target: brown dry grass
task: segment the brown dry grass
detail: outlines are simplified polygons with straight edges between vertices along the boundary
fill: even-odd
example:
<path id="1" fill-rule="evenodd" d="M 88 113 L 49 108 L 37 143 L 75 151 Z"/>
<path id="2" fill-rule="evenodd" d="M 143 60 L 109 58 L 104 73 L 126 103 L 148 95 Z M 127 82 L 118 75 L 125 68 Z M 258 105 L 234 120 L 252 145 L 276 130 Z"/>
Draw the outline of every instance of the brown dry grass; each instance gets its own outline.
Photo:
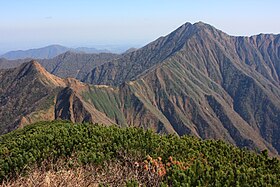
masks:
<path id="1" fill-rule="evenodd" d="M 124 157 L 121 161 L 116 161 L 106 162 L 101 165 L 90 165 L 70 168 L 65 165 L 65 161 L 61 161 L 56 164 L 45 163 L 40 167 L 34 167 L 25 175 L 20 175 L 13 180 L 3 181 L 1 186 L 6 187 L 86 187 L 84 186 L 90 187 L 99 186 L 99 184 L 104 184 L 110 186 L 126 186 L 126 182 L 132 180 L 137 181 L 140 186 L 159 186 L 161 178 L 158 174 L 149 171 L 145 171 L 144 167 L 141 163 L 141 161 L 137 161 L 134 159 L 130 159 Z"/>

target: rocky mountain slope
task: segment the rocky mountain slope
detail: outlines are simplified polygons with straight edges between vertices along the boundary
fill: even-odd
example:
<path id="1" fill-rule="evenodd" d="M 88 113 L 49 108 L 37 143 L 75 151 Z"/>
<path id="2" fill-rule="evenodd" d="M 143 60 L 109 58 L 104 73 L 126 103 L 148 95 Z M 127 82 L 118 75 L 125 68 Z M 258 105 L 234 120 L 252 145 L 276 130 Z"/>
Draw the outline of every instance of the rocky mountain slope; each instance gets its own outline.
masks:
<path id="1" fill-rule="evenodd" d="M 67 119 L 79 122 L 88 121 L 94 121 L 107 124 L 114 123 L 92 107 L 85 104 L 77 94 L 73 90 L 81 91 L 86 86 L 74 79 L 69 78 L 67 79 L 61 79 L 49 73 L 37 62 L 31 61 L 31 62 L 22 64 L 20 67 L 14 69 L 0 70 L 0 78 L 1 82 L 0 87 L 0 117 L 1 121 L 0 126 L 0 134 L 6 133 L 30 123 L 43 120 L 53 120 L 58 118 Z"/>
<path id="2" fill-rule="evenodd" d="M 146 93 L 145 98 L 149 98 L 151 104 L 163 114 L 173 126 L 179 126 L 177 133 L 190 133 L 198 135 L 204 138 L 209 138 L 217 135 L 222 136 L 231 136 L 226 138 L 240 146 L 252 144 L 251 139 L 243 138 L 248 136 L 243 133 L 261 137 L 271 144 L 279 151 L 280 118 L 279 114 L 280 104 L 279 72 L 280 56 L 280 35 L 261 35 L 249 37 L 233 37 L 222 32 L 209 25 L 200 22 L 192 25 L 188 23 L 182 26 L 167 36 L 163 37 L 135 52 L 128 54 L 123 57 L 94 68 L 84 81 L 96 84 L 119 85 L 126 81 L 134 80 L 134 84 L 139 83 L 138 92 L 143 89 Z M 183 106 L 190 102 L 189 106 Z M 152 93 L 153 97 L 148 96 Z"/>
<path id="3" fill-rule="evenodd" d="M 61 79 L 54 76 L 46 72 L 41 66 L 34 62 L 25 64 L 15 69 L 3 70 L 0 71 L 0 78 L 1 82 L 0 87 L 0 117 L 1 121 L 0 128 L 0 134 L 6 133 L 22 125 L 31 122 L 30 117 L 34 118 L 50 120 L 54 119 L 53 113 L 47 112 L 53 108 L 53 103 L 55 99 L 55 95 L 59 90 L 59 88 L 65 84 Z"/>
<path id="4" fill-rule="evenodd" d="M 217 72 L 213 71 L 219 64 L 213 64 L 212 61 L 221 61 L 222 64 L 224 59 L 220 59 L 221 55 L 225 55 L 236 64 L 243 66 L 247 66 L 251 69 L 256 71 L 269 80 L 274 80 L 278 81 L 279 69 L 279 59 L 280 53 L 279 51 L 280 35 L 269 35 L 262 34 L 250 37 L 236 37 L 230 36 L 215 28 L 202 22 L 199 22 L 194 24 L 186 23 L 170 34 L 164 37 L 162 37 L 142 48 L 132 53 L 124 54 L 122 58 L 116 59 L 101 66 L 94 68 L 90 74 L 86 77 L 84 81 L 97 84 L 106 84 L 117 85 L 129 80 L 135 79 L 138 76 L 155 65 L 163 63 L 162 61 L 172 56 L 175 56 L 179 53 L 184 55 L 197 68 L 201 71 L 207 71 L 211 79 L 218 78 Z"/>
<path id="5" fill-rule="evenodd" d="M 69 57 L 77 67 L 76 72 L 82 68 L 87 69 L 82 74 L 76 73 L 74 67 L 71 75 L 85 82 L 95 84 L 91 85 L 85 84 L 73 79 L 61 79 L 49 74 L 37 63 L 31 63 L 31 67 L 35 66 L 40 75 L 39 78 L 27 78 L 34 76 L 34 72 L 24 73 L 26 80 L 16 78 L 19 72 L 30 63 L 25 64 L 13 70 L 1 70 L 0 80 L 5 80 L 0 92 L 3 111 L 0 109 L 0 119 L 6 119 L 2 122 L 1 133 L 7 132 L 23 124 L 21 118 L 28 119 L 24 121 L 33 122 L 45 117 L 34 118 L 32 114 L 39 110 L 32 107 L 34 102 L 29 98 L 24 99 L 25 103 L 21 99 L 20 94 L 30 93 L 30 98 L 34 93 L 39 98 L 53 97 L 48 107 L 50 119 L 69 119 L 74 122 L 88 121 L 109 124 L 115 123 L 124 126 L 136 126 L 153 129 L 159 133 L 174 133 L 179 135 L 190 134 L 206 139 L 212 138 L 221 139 L 241 147 L 248 147 L 252 149 L 267 149 L 274 154 L 280 153 L 280 89 L 279 85 L 280 45 L 279 35 L 261 35 L 249 37 L 236 37 L 230 36 L 209 25 L 200 22 L 195 24 L 186 23 L 166 37 L 162 37 L 144 47 L 133 52 L 102 61 L 90 67 L 78 64 L 78 60 Z M 53 65 L 49 64 L 51 72 L 60 62 L 54 60 Z M 58 68 L 55 74 L 64 77 L 62 68 Z M 38 94 L 28 91 L 37 86 Z M 22 87 L 23 88 L 15 93 L 11 92 Z M 45 78 L 51 82 L 46 84 Z M 45 101 L 38 99 L 41 103 L 45 103 Z M 14 115 L 7 117 L 6 113 Z M 53 80 L 59 80 L 54 84 Z M 9 111 L 19 111 L 14 113 Z M 20 109 L 12 108 L 15 106 Z"/>

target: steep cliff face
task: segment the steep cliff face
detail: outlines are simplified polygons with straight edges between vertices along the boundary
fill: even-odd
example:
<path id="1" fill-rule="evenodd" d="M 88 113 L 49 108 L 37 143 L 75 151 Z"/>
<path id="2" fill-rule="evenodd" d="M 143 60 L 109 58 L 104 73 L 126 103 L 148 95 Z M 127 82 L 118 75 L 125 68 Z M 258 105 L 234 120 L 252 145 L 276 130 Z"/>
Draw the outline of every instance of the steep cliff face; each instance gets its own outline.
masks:
<path id="1" fill-rule="evenodd" d="M 109 118 L 101 112 L 100 112 L 93 107 L 95 106 L 89 105 L 90 104 L 84 102 L 76 91 L 71 87 L 72 86 L 64 88 L 60 93 L 58 93 L 57 99 L 55 105 L 55 119 L 70 120 L 73 122 L 81 123 L 84 122 L 103 123 L 102 124 L 110 125 L 114 124 L 114 121 Z"/>

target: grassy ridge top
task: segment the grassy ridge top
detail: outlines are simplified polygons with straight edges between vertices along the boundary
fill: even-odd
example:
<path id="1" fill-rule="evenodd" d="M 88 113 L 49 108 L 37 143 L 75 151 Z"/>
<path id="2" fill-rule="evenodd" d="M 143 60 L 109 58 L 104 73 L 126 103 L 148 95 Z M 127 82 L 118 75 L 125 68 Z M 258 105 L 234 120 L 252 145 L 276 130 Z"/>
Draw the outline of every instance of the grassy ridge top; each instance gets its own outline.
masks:
<path id="1" fill-rule="evenodd" d="M 107 160 L 118 161 L 120 152 L 126 152 L 132 157 L 142 158 L 145 170 L 155 170 L 154 162 L 158 162 L 164 168 L 164 173 L 160 173 L 161 183 L 176 186 L 187 184 L 191 186 L 262 186 L 266 185 L 276 186 L 280 186 L 280 161 L 275 158 L 269 158 L 266 151 L 258 154 L 229 145 L 221 141 L 207 140 L 201 140 L 197 138 L 187 136 L 179 137 L 171 135 L 159 135 L 152 132 L 136 128 L 120 128 L 115 126 L 105 127 L 100 125 L 84 124 L 73 124 L 69 122 L 61 121 L 56 121 L 52 122 L 40 122 L 12 132 L 6 135 L 0 136 L 0 180 L 15 178 L 16 174 L 24 172 L 27 167 L 35 164 L 40 165 L 46 160 L 51 160 L 54 162 L 62 158 L 69 160 L 74 157 L 80 165 L 97 164 L 101 164 Z M 160 159 L 152 159 L 160 157 Z"/>

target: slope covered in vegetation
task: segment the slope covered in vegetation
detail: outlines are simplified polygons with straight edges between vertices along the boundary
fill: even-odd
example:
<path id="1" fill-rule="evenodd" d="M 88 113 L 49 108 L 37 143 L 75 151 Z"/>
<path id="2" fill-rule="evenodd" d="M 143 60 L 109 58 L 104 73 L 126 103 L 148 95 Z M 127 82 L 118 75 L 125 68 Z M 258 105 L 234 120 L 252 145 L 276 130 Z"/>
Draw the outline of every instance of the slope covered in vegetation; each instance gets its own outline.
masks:
<path id="1" fill-rule="evenodd" d="M 55 165 L 63 162 L 60 169 L 76 170 L 74 168 L 83 168 L 91 166 L 106 168 L 111 168 L 109 163 L 114 163 L 119 167 L 136 168 L 134 171 L 138 173 L 138 178 L 134 176 L 130 177 L 128 176 L 126 184 L 131 185 L 144 184 L 148 186 L 153 185 L 186 186 L 280 186 L 280 161 L 275 158 L 269 158 L 266 150 L 259 154 L 254 153 L 247 150 L 237 148 L 221 141 L 209 140 L 201 140 L 197 138 L 187 136 L 179 137 L 171 135 L 159 135 L 152 132 L 137 128 L 121 128 L 114 126 L 106 127 L 101 125 L 85 124 L 75 124 L 63 121 L 54 121 L 52 122 L 42 122 L 19 129 L 5 135 L 0 136 L 0 178 L 2 182 L 17 180 L 19 175 L 28 177 L 31 168 L 35 165 L 39 167 L 49 168 L 45 165 Z M 154 176 L 157 183 L 151 182 Z M 112 172 L 111 175 L 117 175 L 120 173 Z M 117 181 L 114 185 L 119 185 Z"/>

